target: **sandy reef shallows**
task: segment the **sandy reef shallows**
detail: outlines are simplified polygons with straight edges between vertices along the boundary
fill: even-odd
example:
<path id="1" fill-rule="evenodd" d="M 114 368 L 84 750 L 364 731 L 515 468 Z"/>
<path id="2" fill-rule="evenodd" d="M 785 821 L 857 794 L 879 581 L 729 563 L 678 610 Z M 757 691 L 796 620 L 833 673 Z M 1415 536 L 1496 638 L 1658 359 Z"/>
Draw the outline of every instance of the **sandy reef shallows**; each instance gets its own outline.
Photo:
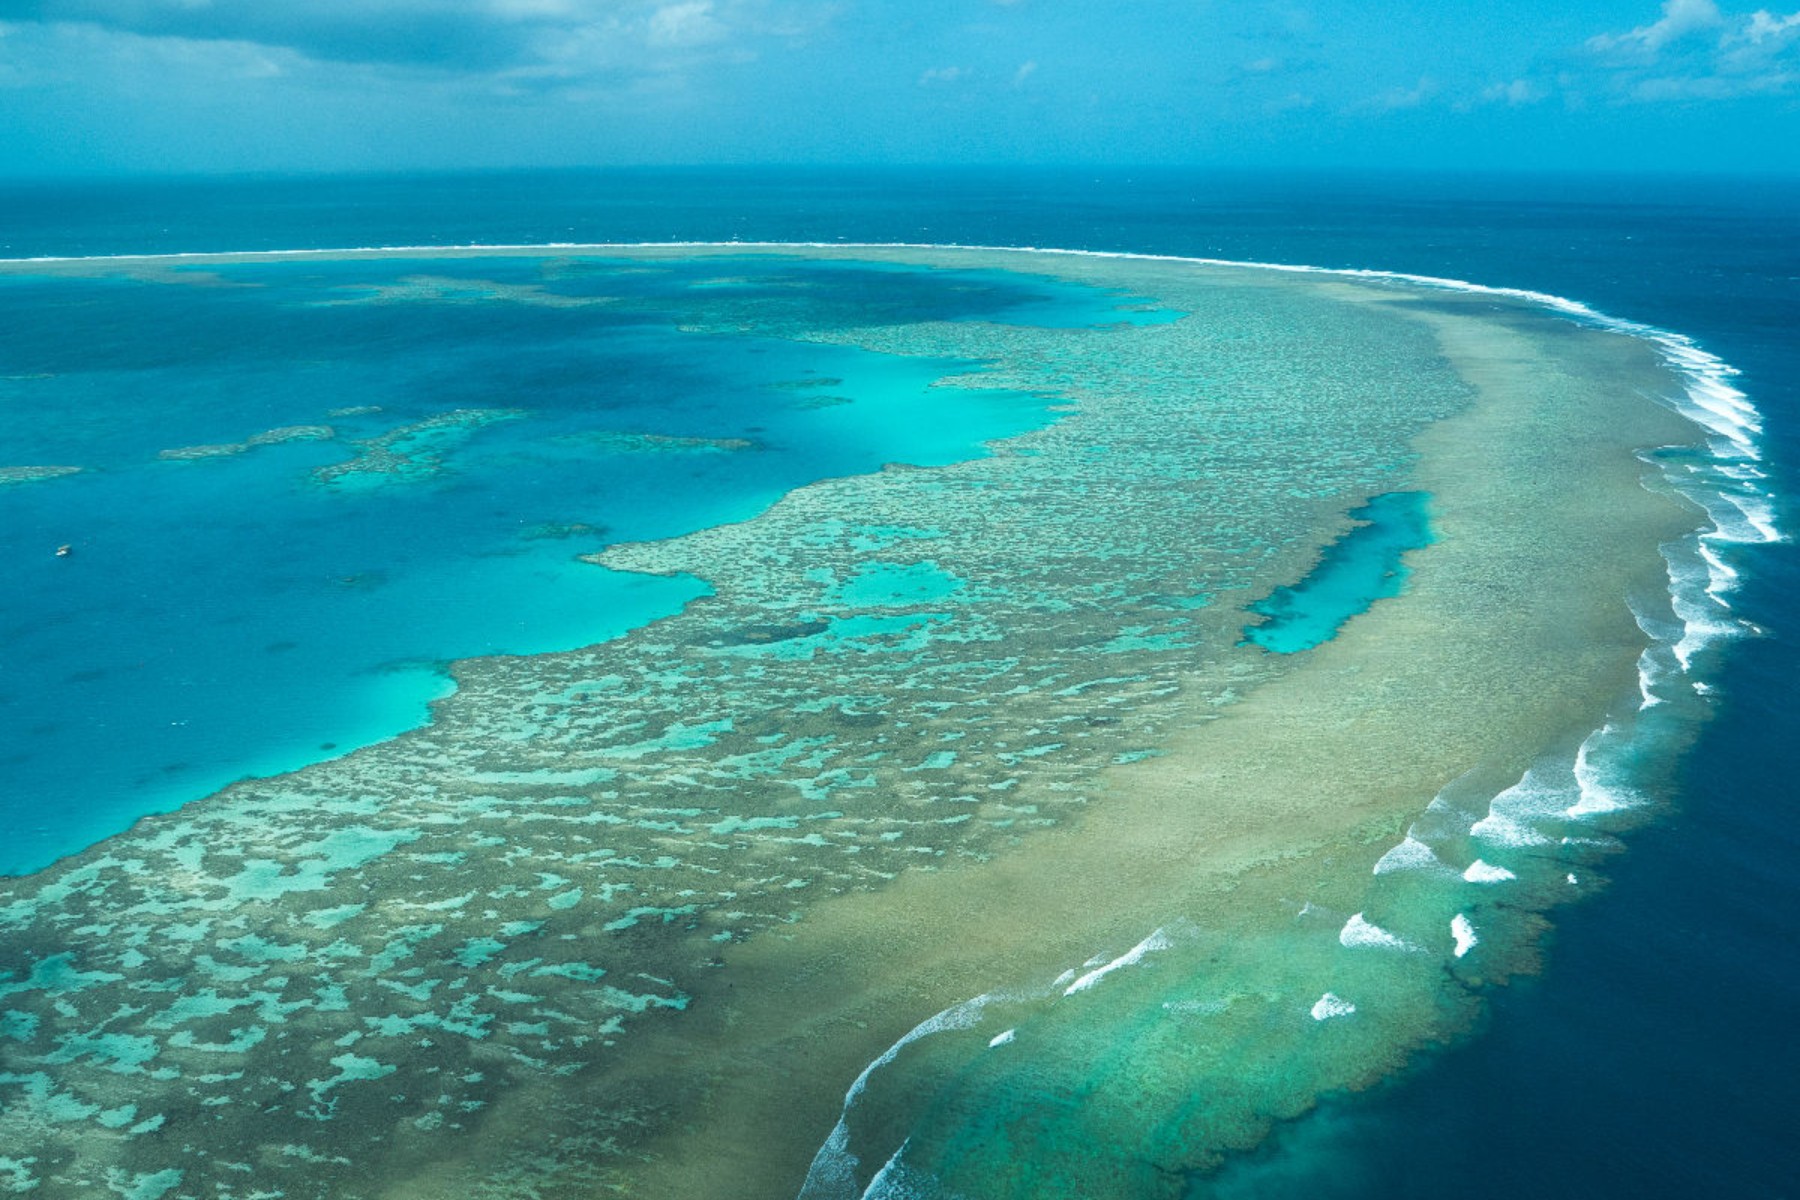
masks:
<path id="1" fill-rule="evenodd" d="M 1595 774 L 1636 716 L 1644 657 L 1675 617 L 1662 549 L 1703 524 L 1642 452 L 1703 443 L 1696 428 L 1650 399 L 1682 392 L 1652 345 L 1489 294 L 1205 264 L 977 250 L 598 248 L 596 260 L 787 256 L 1033 272 L 1187 313 L 1165 324 L 1052 330 L 975 321 L 845 329 L 708 295 L 695 325 L 972 362 L 942 386 L 1038 391 L 1061 408 L 1057 421 L 965 464 L 817 483 L 748 523 L 604 553 L 608 567 L 702 576 L 715 593 L 628 637 L 570 654 L 466 661 L 428 729 L 289 776 L 240 784 L 0 890 L 0 936 L 12 974 L 0 982 L 0 1183 L 46 1195 L 464 1195 L 859 1196 L 878 1175 L 980 1196 L 1160 1195 L 1325 1090 L 1361 1085 L 1469 1024 L 1483 984 L 1530 965 L 1542 909 L 1582 891 L 1609 827 L 1635 811 Z M 1410 557 L 1411 585 L 1316 650 L 1286 658 L 1240 644 L 1246 605 L 1301 577 L 1372 494 L 1426 490 L 1438 541 Z"/>

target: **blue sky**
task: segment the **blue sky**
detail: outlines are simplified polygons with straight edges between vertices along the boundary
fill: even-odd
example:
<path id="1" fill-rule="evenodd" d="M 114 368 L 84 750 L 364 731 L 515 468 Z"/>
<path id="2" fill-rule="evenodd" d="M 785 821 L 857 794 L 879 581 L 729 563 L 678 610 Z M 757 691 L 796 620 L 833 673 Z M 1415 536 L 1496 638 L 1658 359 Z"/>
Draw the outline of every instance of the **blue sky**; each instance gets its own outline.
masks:
<path id="1" fill-rule="evenodd" d="M 718 162 L 1157 163 L 1258 167 L 1590 168 L 1800 172 L 1800 11 L 1727 7 L 1725 0 L 901 0 L 0 0 L 0 176 L 123 171 L 217 171 Z"/>

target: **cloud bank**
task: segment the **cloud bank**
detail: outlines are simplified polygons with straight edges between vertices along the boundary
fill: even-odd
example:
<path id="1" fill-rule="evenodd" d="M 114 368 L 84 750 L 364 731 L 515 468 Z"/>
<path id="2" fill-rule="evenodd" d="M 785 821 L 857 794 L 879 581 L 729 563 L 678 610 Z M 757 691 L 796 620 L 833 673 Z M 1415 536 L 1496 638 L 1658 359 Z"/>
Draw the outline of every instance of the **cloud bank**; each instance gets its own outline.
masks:
<path id="1" fill-rule="evenodd" d="M 16 0 L 5 9 L 9 28 L 47 27 L 122 38 L 252 45 L 271 53 L 317 62 L 500 75 L 569 75 L 592 71 L 655 71 L 700 52 L 752 53 L 763 39 L 800 37 L 830 19 L 834 6 L 815 0 L 478 0 L 456 5 L 436 0 Z"/>
<path id="2" fill-rule="evenodd" d="M 1630 30 L 1591 37 L 1586 46 L 1598 63 L 1612 99 L 1633 102 L 1721 100 L 1785 93 L 1800 87 L 1800 12 L 1784 15 L 1761 9 L 1748 14 L 1723 12 L 1712 0 L 1665 0 L 1659 20 Z"/>
<path id="3" fill-rule="evenodd" d="M 1023 0 L 0 0 L 0 175 L 78 169 L 221 170 L 746 161 L 935 162 L 1500 163 L 1662 162 L 1673 154 L 1670 128 L 1683 125 L 1683 160 L 1765 167 L 1771 145 L 1800 170 L 1800 11 L 1720 7 L 1758 0 L 1509 0 L 1505 6 L 1434 5 L 1425 0 L 1370 6 L 1352 0 L 1138 1 L 1125 12 L 1104 6 Z"/>

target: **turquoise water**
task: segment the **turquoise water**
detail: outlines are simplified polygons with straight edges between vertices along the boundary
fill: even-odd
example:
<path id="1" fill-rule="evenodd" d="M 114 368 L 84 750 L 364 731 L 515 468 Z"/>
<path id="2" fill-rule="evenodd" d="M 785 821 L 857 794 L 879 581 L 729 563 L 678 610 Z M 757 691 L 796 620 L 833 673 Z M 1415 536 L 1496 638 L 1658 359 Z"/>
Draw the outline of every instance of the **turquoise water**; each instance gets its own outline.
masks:
<path id="1" fill-rule="evenodd" d="M 662 538 L 751 517 L 796 486 L 900 463 L 934 466 L 982 454 L 982 443 L 1048 422 L 1044 400 L 1014 391 L 933 388 L 979 365 L 787 341 L 791 329 L 949 319 L 1078 325 L 1172 317 L 1125 308 L 1130 298 L 1030 277 L 839 264 L 720 260 L 668 264 L 481 259 L 430 262 L 301 260 L 70 279 L 10 277 L 0 283 L 0 467 L 80 467 L 80 474 L 0 485 L 0 554 L 8 599 L 0 627 L 0 821 L 0 872 L 22 873 L 245 775 L 279 773 L 389 737 L 428 719 L 428 705 L 454 688 L 445 664 L 475 655 L 540 653 L 599 642 L 673 613 L 706 590 L 696 578 L 621 574 L 580 560 L 612 543 Z M 925 578 L 851 580 L 852 589 L 932 589 Z"/>
<path id="2" fill-rule="evenodd" d="M 1256 595 L 1303 572 L 1352 502 L 1404 480 L 1417 430 L 1468 405 L 1468 390 L 1417 323 L 1250 273 L 1025 259 L 1087 280 L 1097 328 L 1016 324 L 1033 277 L 983 297 L 985 255 L 944 252 L 903 273 L 696 258 L 675 271 L 651 251 L 633 265 L 312 263 L 222 268 L 225 283 L 298 281 L 291 305 L 265 343 L 307 345 L 281 373 L 250 371 L 212 396 L 271 401 L 256 423 L 171 404 L 181 437 L 139 421 L 136 458 L 11 490 L 45 502 L 116 474 L 200 481 L 245 472 L 187 510 L 194 523 L 262 520 L 243 557 L 316 562 L 327 534 L 362 513 L 370 563 L 331 568 L 344 595 L 377 597 L 422 572 L 419 623 L 457 615 L 442 593 L 467 585 L 488 631 L 508 592 L 483 572 L 537 555 L 607 581 L 580 552 L 668 528 L 706 487 L 720 515 L 781 466 L 786 448 L 811 447 L 789 474 L 803 484 L 838 462 L 841 476 L 787 492 L 753 519 L 604 549 L 617 577 L 714 591 L 634 634 L 572 652 L 462 663 L 456 691 L 414 735 L 184 808 L 0 892 L 0 932 L 25 963 L 64 962 L 81 992 L 51 991 L 15 969 L 0 1067 L 35 1090 L 0 1116 L 0 1139 L 36 1160 L 31 1177 L 117 1169 L 121 1181 L 176 1168 L 187 1191 L 379 1192 L 387 1184 L 478 1195 L 483 1176 L 512 1173 L 544 1195 L 591 1194 L 619 1161 L 596 1141 L 617 1121 L 627 1155 L 652 1131 L 687 1126 L 685 1111 L 656 1115 L 663 1092 L 763 1076 L 757 1048 L 693 1049 L 723 990 L 758 991 L 740 962 L 846 892 L 868 892 L 920 867 L 985 864 L 1088 811 L 1098 769 L 1153 753 L 1172 724 L 1227 706 L 1271 664 L 1236 647 L 1245 615 L 1208 597 Z M 891 1021 L 917 1022 L 915 987 L 860 989 L 864 952 L 895 942 L 874 927 L 837 969 L 770 972 L 807 981 L 805 1011 L 856 1011 L 850 1073 Z M 1038 903 L 995 897 L 897 912 L 953 941 L 1022 947 L 1071 934 Z M 758 1100 L 796 1173 L 828 1132 L 847 1078 L 835 1068 L 788 1071 Z M 1106 947 L 1128 894 L 1163 918 L 1176 888 L 1152 877 L 1081 913 L 1070 968 Z M 96 290 L 259 307 L 266 290 L 70 280 L 70 308 Z M 726 1153 L 691 1158 L 720 1184 L 639 1195 L 794 1195 L 800 1177 L 749 1184 Z M 1108 287 L 1154 295 L 1185 320 L 1119 321 Z M 250 622 L 258 592 L 180 581 L 187 614 L 216 594 Z M 1117 873 L 1112 851 L 1049 886 L 1079 896 Z M 66 538 L 71 556 L 38 555 L 46 571 L 106 562 L 114 548 Z M 305 611 L 309 638 L 340 650 L 356 624 Z M 329 390 L 278 386 L 361 350 Z M 462 1183 L 436 1188 L 412 1172 L 462 1155 Z M 1015 968 L 979 953 L 970 987 L 1006 984 Z M 108 1049 L 146 1065 L 123 1102 Z M 496 1145 L 506 1110 L 531 1113 L 518 1149 Z M 660 1030 L 679 1037 L 692 1070 L 657 1061 Z M 51 448 L 14 463 L 98 463 Z M 103 1141 L 109 1120 L 146 1127 L 133 1141 Z M 943 469 L 874 471 L 883 461 L 944 461 Z M 983 455 L 980 432 L 1025 429 Z M 168 526 L 166 510 L 141 523 L 146 545 Z M 612 1085 L 640 1067 L 649 1096 Z M 308 1159 L 256 1156 L 291 1140 Z M 252 467 L 285 464 L 260 494 Z M 123 420 L 134 406 L 92 388 Z M 974 321 L 981 300 L 1009 321 Z"/>
<path id="3" fill-rule="evenodd" d="M 1553 291 L 1696 336 L 1746 372 L 1745 386 L 1769 415 L 1770 458 L 1786 481 L 1796 454 L 1800 246 L 1793 186 L 1686 178 L 1434 177 L 1421 175 L 1231 176 L 1182 171 L 828 172 L 739 169 L 703 172 L 488 173 L 457 177 L 89 182 L 8 190 L 8 254 L 105 253 L 335 245 L 689 238 L 916 240 L 1058 245 L 1407 270 Z M 1800 994 L 1793 963 L 1796 831 L 1784 746 L 1800 736 L 1792 683 L 1800 664 L 1792 637 L 1757 641 L 1720 681 L 1720 712 L 1692 758 L 1681 816 L 1666 828 L 1635 836 L 1605 896 L 1557 912 L 1558 936 L 1544 979 L 1501 990 L 1489 1036 L 1392 1093 L 1347 1095 L 1330 1112 L 1323 1154 L 1296 1139 L 1271 1147 L 1270 1159 L 1218 1195 L 1373 1197 L 1676 1194 L 1788 1195 L 1796 1168 L 1787 1125 L 1797 1054 L 1789 1041 L 1763 1035 L 1789 1018 Z M 1779 631 L 1799 586 L 1791 546 L 1763 549 L 1746 566 L 1740 610 Z M 8 820 L 1 856 L 40 807 L 0 789 Z M 0 559 L 7 587 L 50 558 L 37 537 L 27 559 Z M 2 737 L 31 705 L 16 700 L 14 664 L 0 658 L 0 692 L 15 694 Z M 0 486 L 0 539 L 26 490 Z M 95 1069 L 100 1077 L 137 1091 L 147 1083 Z"/>
<path id="4" fill-rule="evenodd" d="M 1364 611 L 1377 600 L 1399 595 L 1407 577 L 1404 554 L 1432 543 L 1428 493 L 1396 492 L 1374 496 L 1367 504 L 1350 512 L 1352 519 L 1363 522 L 1325 550 L 1319 564 L 1299 583 L 1278 589 L 1267 598 L 1248 607 L 1268 619 L 1245 629 L 1245 640 L 1277 653 L 1290 654 L 1310 649 L 1332 638 L 1350 618 Z"/>

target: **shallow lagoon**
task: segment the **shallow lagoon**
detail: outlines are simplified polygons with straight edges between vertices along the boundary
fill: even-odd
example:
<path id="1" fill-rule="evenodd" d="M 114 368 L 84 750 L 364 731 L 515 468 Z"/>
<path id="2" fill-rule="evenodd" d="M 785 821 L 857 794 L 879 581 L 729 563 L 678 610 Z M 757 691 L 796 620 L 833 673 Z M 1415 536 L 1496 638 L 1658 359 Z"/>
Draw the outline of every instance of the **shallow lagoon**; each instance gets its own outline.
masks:
<path id="1" fill-rule="evenodd" d="M 1348 515 L 1362 524 L 1325 550 L 1318 565 L 1294 586 L 1277 588 L 1268 598 L 1250 605 L 1250 610 L 1269 619 L 1245 631 L 1247 641 L 1282 654 L 1311 649 L 1332 637 L 1350 618 L 1365 610 L 1376 600 L 1400 595 L 1406 576 L 1403 555 L 1430 544 L 1429 497 L 1421 492 L 1378 495 Z"/>
<path id="2" fill-rule="evenodd" d="M 979 367 L 938 382 L 947 393 L 1050 396 L 1063 418 L 955 466 L 846 478 L 793 492 L 750 523 L 604 551 L 604 566 L 712 585 L 679 616 L 581 653 L 465 663 L 431 727 L 378 748 L 188 807 L 17 886 L 0 919 L 36 967 L 6 983 L 16 1133 L 31 1129 L 32 1174 L 57 1195 L 103 1180 L 134 1188 L 279 1185 L 320 1194 L 565 1194 L 616 1183 L 653 1195 L 851 1195 L 934 1179 L 975 1194 L 1168 1193 L 1322 1091 L 1365 1082 L 1468 1023 L 1484 982 L 1531 963 L 1535 910 L 1566 897 L 1630 804 L 1610 784 L 1623 734 L 1593 732 L 1635 695 L 1641 655 L 1680 682 L 1623 602 L 1666 573 L 1656 546 L 1696 527 L 1697 511 L 1644 492 L 1638 450 L 1695 433 L 1641 396 L 1681 390 L 1641 343 L 1407 289 L 1184 265 L 915 252 L 888 257 L 952 267 L 1003 265 L 1154 297 L 1186 320 L 1071 330 L 966 321 L 845 324 L 744 304 L 704 328 Z M 1239 643 L 1249 606 L 1301 581 L 1372 494 L 1430 489 L 1441 540 L 1418 555 L 1412 592 L 1373 607 L 1314 652 L 1278 657 Z M 1576 498 L 1543 471 L 1547 420 L 1554 452 L 1594 466 Z M 1666 604 L 1644 610 L 1646 625 L 1679 625 Z"/>
<path id="3" fill-rule="evenodd" d="M 451 686 L 444 667 L 456 658 L 575 649 L 669 616 L 706 589 L 700 581 L 619 574 L 578 560 L 616 541 L 657 539 L 753 516 L 795 486 L 897 462 L 932 467 L 981 453 L 984 442 L 1051 420 L 1042 397 L 1001 390 L 954 392 L 931 386 L 968 366 L 707 329 L 724 309 L 753 304 L 762 322 L 990 319 L 1070 326 L 1168 318 L 1101 291 L 990 273 L 935 274 L 901 266 L 756 261 L 643 264 L 485 260 L 230 264 L 57 281 L 14 275 L 0 279 L 0 406 L 0 466 L 74 465 L 81 473 L 0 489 L 0 554 L 8 564 L 0 716 L 0 816 L 15 833 L 0 850 L 0 872 L 22 873 L 246 775 L 275 775 L 415 728 Z"/>

